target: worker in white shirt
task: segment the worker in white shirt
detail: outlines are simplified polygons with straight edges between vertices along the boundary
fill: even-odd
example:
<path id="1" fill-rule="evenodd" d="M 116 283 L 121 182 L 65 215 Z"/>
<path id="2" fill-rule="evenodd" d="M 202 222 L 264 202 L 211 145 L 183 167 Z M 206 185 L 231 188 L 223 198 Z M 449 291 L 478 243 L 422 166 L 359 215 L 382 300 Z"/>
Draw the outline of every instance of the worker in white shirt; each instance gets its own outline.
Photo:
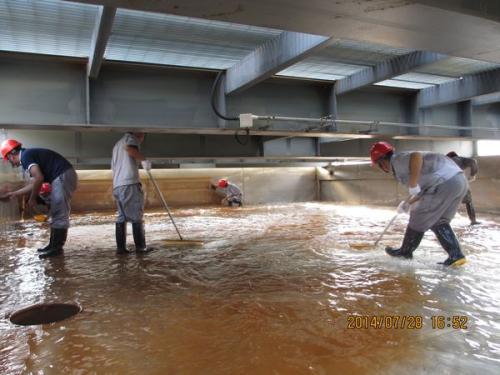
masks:
<path id="1" fill-rule="evenodd" d="M 469 187 L 463 172 L 451 159 L 441 154 L 429 152 L 402 152 L 396 153 L 394 147 L 386 142 L 378 142 L 372 145 L 370 152 L 372 164 L 377 166 L 386 173 L 393 173 L 394 177 L 402 184 L 408 187 L 410 195 L 408 199 L 400 203 L 397 212 L 408 212 L 410 217 L 401 247 L 396 249 L 388 247 L 385 252 L 394 257 L 412 258 L 413 253 L 419 245 L 425 232 L 430 229 L 434 232 L 441 245 L 448 254 L 448 258 L 442 263 L 446 266 L 465 264 L 465 259 L 455 234 L 450 225 L 451 221 L 455 215 L 457 210 Z"/>
<path id="2" fill-rule="evenodd" d="M 243 202 L 243 196 L 240 188 L 236 185 L 232 183 L 227 179 L 223 178 L 224 179 L 219 179 L 217 185 L 210 183 L 211 189 L 215 190 L 219 195 L 223 195 L 225 197 L 221 201 L 222 206 L 223 205 L 235 207 L 241 207 Z"/>
<path id="3" fill-rule="evenodd" d="M 151 170 L 151 162 L 147 160 L 140 150 L 140 145 L 143 141 L 145 136 L 144 132 L 129 132 L 124 135 L 115 145 L 113 149 L 111 166 L 113 177 L 113 195 L 117 203 L 118 212 L 118 216 L 116 220 L 115 229 L 117 249 L 117 254 L 125 254 L 129 253 L 126 247 L 126 228 L 127 222 L 132 222 L 133 236 L 135 245 L 136 253 L 140 254 L 148 252 L 153 249 L 146 247 L 145 233 L 143 220 L 144 210 L 144 194 L 139 176 L 138 165 L 140 161 L 144 170 Z"/>

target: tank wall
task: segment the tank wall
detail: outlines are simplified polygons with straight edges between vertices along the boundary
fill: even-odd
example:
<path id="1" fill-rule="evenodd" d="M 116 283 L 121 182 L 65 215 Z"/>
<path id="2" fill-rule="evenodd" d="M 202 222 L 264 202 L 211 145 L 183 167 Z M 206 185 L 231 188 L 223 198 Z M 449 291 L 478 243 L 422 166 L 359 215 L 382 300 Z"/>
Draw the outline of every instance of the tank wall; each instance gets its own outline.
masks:
<path id="1" fill-rule="evenodd" d="M 238 185 L 243 191 L 245 204 L 257 204 L 299 202 L 311 201 L 317 199 L 316 176 L 316 170 L 312 167 L 293 167 L 288 168 L 236 168 L 174 169 L 154 170 L 153 175 L 159 186 L 168 204 L 173 207 L 180 206 L 194 206 L 218 204 L 222 198 L 209 188 L 210 181 L 214 182 L 223 177 Z M 115 209 L 115 203 L 112 196 L 112 188 L 111 171 L 93 170 L 95 171 L 78 171 L 79 179 L 79 185 L 72 202 L 72 212 L 83 212 Z M 162 204 L 146 174 L 141 170 L 141 179 L 145 193 L 146 203 L 146 208 L 161 208 Z"/>
<path id="2" fill-rule="evenodd" d="M 362 204 L 395 206 L 408 195 L 407 190 L 404 186 L 398 184 L 391 174 L 385 174 L 367 164 L 355 165 L 336 166 L 334 175 L 330 176 L 327 170 L 320 168 L 318 171 L 322 201 L 332 201 L 353 204 Z M 477 211 L 490 212 L 500 212 L 500 170 L 498 166 L 500 162 L 499 156 L 491 157 L 477 157 L 479 171 L 475 181 L 470 184 L 474 205 Z"/>

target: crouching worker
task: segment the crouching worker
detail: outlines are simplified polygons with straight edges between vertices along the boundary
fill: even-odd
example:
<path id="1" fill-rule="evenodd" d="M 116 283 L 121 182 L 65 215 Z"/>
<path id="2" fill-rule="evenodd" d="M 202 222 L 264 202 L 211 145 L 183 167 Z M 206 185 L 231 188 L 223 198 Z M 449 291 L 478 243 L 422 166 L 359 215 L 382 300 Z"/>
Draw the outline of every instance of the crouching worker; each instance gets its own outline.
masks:
<path id="1" fill-rule="evenodd" d="M 434 232 L 441 245 L 448 254 L 448 258 L 442 263 L 446 266 L 465 264 L 465 259 L 455 234 L 450 225 L 462 200 L 468 191 L 468 184 L 463 172 L 452 160 L 444 155 L 430 152 L 404 152 L 396 153 L 392 145 L 386 142 L 378 142 L 372 145 L 370 152 L 372 165 L 377 165 L 383 171 L 387 173 L 392 172 L 398 181 L 409 188 L 410 198 L 406 200 L 409 204 L 401 203 L 398 212 L 402 210 L 409 211 L 410 218 L 401 247 L 396 249 L 388 247 L 385 252 L 394 257 L 412 258 L 413 253 L 418 247 L 425 232 L 430 229 Z"/>
<path id="2" fill-rule="evenodd" d="M 77 175 L 72 165 L 61 155 L 51 150 L 40 148 L 22 148 L 22 144 L 13 139 L 6 139 L 0 146 L 2 157 L 10 162 L 13 167 L 21 166 L 31 177 L 30 182 L 21 189 L 8 193 L 11 198 L 25 194 L 29 194 L 28 206 L 32 208 L 36 205 L 39 193 L 44 182 L 51 184 L 50 201 L 50 207 L 49 214 L 52 218 L 49 244 L 43 248 L 38 249 L 40 258 L 52 257 L 63 253 L 63 247 L 66 241 L 69 225 L 70 205 L 72 196 L 77 186 Z"/>
<path id="3" fill-rule="evenodd" d="M 220 179 L 216 185 L 210 183 L 211 189 L 215 190 L 219 195 L 223 195 L 225 197 L 221 201 L 222 206 L 223 205 L 231 206 L 235 206 L 242 207 L 243 196 L 240 188 L 236 185 L 230 182 L 226 179 Z"/>
<path id="4" fill-rule="evenodd" d="M 138 162 L 141 162 L 142 166 L 145 170 L 151 170 L 151 163 L 140 151 L 140 145 L 143 141 L 145 136 L 143 132 L 129 133 L 124 135 L 115 145 L 113 149 L 111 166 L 113 178 L 113 195 L 117 203 L 118 215 L 115 225 L 115 230 L 117 249 L 117 254 L 125 254 L 129 253 L 126 247 L 126 230 L 127 222 L 132 222 L 133 237 L 137 254 L 147 253 L 153 249 L 146 247 L 145 232 L 143 219 L 144 211 L 144 196 L 138 170 Z"/>

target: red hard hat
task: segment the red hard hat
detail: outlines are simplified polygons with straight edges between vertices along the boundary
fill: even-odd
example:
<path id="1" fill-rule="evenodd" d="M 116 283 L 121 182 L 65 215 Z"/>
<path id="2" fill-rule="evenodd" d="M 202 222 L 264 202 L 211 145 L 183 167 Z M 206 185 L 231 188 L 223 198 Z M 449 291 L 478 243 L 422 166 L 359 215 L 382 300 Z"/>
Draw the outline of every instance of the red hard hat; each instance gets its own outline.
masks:
<path id="1" fill-rule="evenodd" d="M 375 165 L 380 158 L 383 157 L 390 152 L 394 151 L 394 147 L 390 144 L 388 142 L 382 141 L 381 142 L 377 142 L 372 145 L 370 151 L 370 155 L 372 163 L 372 165 Z"/>
<path id="2" fill-rule="evenodd" d="M 50 183 L 43 183 L 41 186 L 39 193 L 39 195 L 46 196 L 50 194 L 52 190 L 51 185 Z"/>
<path id="3" fill-rule="evenodd" d="M 219 188 L 223 188 L 227 187 L 228 183 L 228 180 L 226 179 L 220 179 L 218 182 L 218 186 Z"/>
<path id="4" fill-rule="evenodd" d="M 8 154 L 13 150 L 22 145 L 21 143 L 13 139 L 8 139 L 3 141 L 0 147 L 0 149 L 3 159 L 6 160 L 8 159 Z"/>

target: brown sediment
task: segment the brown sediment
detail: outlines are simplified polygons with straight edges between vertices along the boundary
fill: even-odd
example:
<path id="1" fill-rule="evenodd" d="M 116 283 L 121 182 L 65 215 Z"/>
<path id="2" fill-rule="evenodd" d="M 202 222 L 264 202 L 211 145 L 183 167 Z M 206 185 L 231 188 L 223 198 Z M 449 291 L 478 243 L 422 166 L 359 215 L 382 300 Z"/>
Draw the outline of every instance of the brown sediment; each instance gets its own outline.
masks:
<path id="1" fill-rule="evenodd" d="M 500 242 L 493 234 L 499 226 L 493 222 L 473 231 L 464 247 L 471 260 L 461 271 L 446 273 L 434 263 L 446 256 L 432 236 L 426 236 L 412 263 L 389 258 L 383 252 L 351 250 L 346 241 L 370 242 L 375 240 L 393 211 L 343 207 L 319 203 L 253 207 L 234 210 L 227 208 L 174 209 L 180 231 L 186 236 L 205 239 L 202 247 L 167 245 L 161 240 L 175 237 L 175 230 L 158 211 L 146 214 L 146 235 L 148 243 L 159 248 L 147 255 L 115 256 L 114 214 L 73 215 L 64 257 L 39 260 L 35 249 L 47 241 L 47 225 L 30 222 L 20 224 L 0 246 L 0 295 L 2 312 L 46 300 L 76 301 L 93 314 L 80 314 L 69 320 L 38 327 L 15 327 L 7 321 L 0 322 L 0 369 L 2 373 L 37 372 L 65 373 L 67 369 L 83 373 L 211 374 L 260 373 L 307 374 L 339 373 L 360 374 L 422 373 L 421 364 L 426 362 L 433 351 L 450 356 L 465 345 L 459 334 L 446 336 L 449 341 L 423 340 L 429 330 L 430 315 L 451 311 L 468 311 L 481 326 L 500 313 L 491 306 L 489 286 L 496 275 L 472 271 L 487 243 Z M 348 329 L 349 316 L 418 316 L 425 318 L 425 330 L 405 327 Z M 467 332 L 469 339 L 496 345 L 494 335 L 484 339 L 481 332 L 472 328 Z M 406 223 L 396 222 L 392 241 L 400 241 Z M 483 316 L 476 315 L 483 305 L 489 312 Z M 484 356 L 494 356 L 494 352 L 484 349 Z M 498 258 L 490 257 L 489 263 L 499 264 Z M 128 243 L 133 250 L 132 236 L 129 232 Z"/>

